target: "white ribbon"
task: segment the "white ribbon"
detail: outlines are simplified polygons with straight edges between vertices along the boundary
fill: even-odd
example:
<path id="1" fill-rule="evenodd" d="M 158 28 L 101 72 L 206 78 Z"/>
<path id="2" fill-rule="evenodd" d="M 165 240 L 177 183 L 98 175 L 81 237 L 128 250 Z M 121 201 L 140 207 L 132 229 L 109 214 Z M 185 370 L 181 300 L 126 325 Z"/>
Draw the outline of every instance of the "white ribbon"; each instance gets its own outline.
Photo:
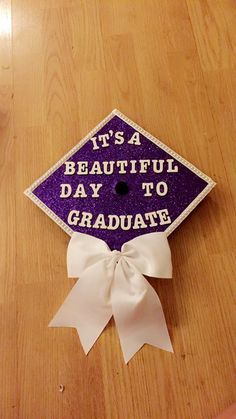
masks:
<path id="1" fill-rule="evenodd" d="M 53 327 L 76 327 L 84 350 L 87 354 L 113 315 L 115 320 L 125 361 L 127 363 L 138 350 L 146 343 L 150 344 L 168 351 L 173 352 L 161 304 L 158 296 L 152 287 L 142 274 L 153 277 L 166 278 L 172 278 L 171 253 L 165 233 L 156 232 L 137 237 L 123 244 L 121 251 L 111 250 L 103 240 L 81 233 L 74 233 L 69 243 L 67 257 L 68 277 L 80 277 L 49 325 Z"/>

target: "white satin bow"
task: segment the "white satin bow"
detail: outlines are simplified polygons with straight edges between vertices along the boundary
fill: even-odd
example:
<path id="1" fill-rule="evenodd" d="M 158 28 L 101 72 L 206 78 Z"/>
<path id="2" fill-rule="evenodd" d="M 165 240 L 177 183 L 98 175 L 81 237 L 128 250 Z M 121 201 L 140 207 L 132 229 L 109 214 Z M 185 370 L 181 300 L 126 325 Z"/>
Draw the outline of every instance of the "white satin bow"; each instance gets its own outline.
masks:
<path id="1" fill-rule="evenodd" d="M 166 278 L 172 278 L 171 254 L 167 239 L 166 234 L 156 232 L 137 237 L 123 244 L 121 251 L 115 250 L 111 251 L 107 244 L 102 240 L 86 234 L 74 233 L 69 243 L 67 257 L 68 277 L 80 277 L 49 325 L 53 327 L 76 327 L 84 350 L 87 354 L 113 315 L 115 320 L 125 361 L 127 363 L 145 342 L 165 350 L 173 352 L 161 304 L 158 296 L 152 287 L 142 274 L 153 277 Z"/>

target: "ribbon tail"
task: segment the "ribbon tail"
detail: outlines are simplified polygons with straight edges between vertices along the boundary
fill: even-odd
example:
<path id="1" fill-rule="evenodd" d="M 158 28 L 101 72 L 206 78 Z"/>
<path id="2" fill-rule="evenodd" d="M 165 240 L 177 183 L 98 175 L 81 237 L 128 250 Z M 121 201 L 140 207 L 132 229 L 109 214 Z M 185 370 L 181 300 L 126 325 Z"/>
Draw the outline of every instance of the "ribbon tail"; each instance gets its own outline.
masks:
<path id="1" fill-rule="evenodd" d="M 167 351 L 173 352 L 173 350 L 166 323 L 161 303 L 158 296 L 155 291 L 141 273 L 126 263 L 122 261 L 119 267 L 117 265 L 112 293 L 112 301 L 113 313 L 118 331 L 123 354 L 126 364 L 130 360 L 141 347 L 146 343 Z"/>
<path id="2" fill-rule="evenodd" d="M 79 335 L 81 343 L 85 353 L 87 354 L 94 344 L 112 316 L 112 311 L 110 301 L 110 294 L 111 278 L 105 270 L 104 261 L 100 261 L 85 270 L 70 292 L 54 317 L 49 324 L 49 327 L 75 327 Z"/>

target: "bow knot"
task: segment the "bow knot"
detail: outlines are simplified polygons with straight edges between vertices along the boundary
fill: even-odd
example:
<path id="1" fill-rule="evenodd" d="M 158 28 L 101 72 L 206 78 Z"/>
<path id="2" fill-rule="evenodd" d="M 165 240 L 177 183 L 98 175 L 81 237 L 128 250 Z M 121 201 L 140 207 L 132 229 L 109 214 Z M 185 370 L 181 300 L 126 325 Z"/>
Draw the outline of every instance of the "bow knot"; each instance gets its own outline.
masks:
<path id="1" fill-rule="evenodd" d="M 115 320 L 125 361 L 127 363 L 145 342 L 168 351 L 173 351 L 160 301 L 154 290 L 143 275 L 147 275 L 153 277 L 170 278 L 172 275 L 171 254 L 165 233 L 152 233 L 139 236 L 123 244 L 121 250 L 111 250 L 103 240 L 81 233 L 74 233 L 69 243 L 67 257 L 68 275 L 79 279 L 48 326 L 76 327 L 84 350 L 87 354 L 113 315 Z M 111 266 L 106 260 L 117 263 Z"/>
<path id="2" fill-rule="evenodd" d="M 111 253 L 113 260 L 117 263 L 118 263 L 122 256 L 122 253 L 120 251 L 116 250 L 112 250 Z"/>

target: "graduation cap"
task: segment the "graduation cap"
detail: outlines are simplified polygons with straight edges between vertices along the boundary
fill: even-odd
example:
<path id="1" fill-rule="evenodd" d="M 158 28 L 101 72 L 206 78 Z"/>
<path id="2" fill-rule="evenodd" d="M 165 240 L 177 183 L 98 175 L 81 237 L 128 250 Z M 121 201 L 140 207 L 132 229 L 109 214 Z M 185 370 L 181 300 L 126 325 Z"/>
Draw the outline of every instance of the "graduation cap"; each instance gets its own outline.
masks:
<path id="1" fill-rule="evenodd" d="M 25 191 L 26 195 L 63 229 L 67 233 L 72 236 L 68 246 L 67 259 L 68 275 L 79 279 L 50 323 L 54 327 L 60 326 L 73 327 L 77 329 L 83 349 L 87 354 L 112 316 L 115 320 L 125 361 L 127 363 L 145 342 L 171 352 L 172 347 L 160 300 L 144 275 L 160 278 L 170 278 L 172 274 L 171 256 L 167 236 L 174 231 L 214 186 L 214 181 L 168 147 L 117 110 L 114 110 L 82 140 L 59 161 Z"/>
<path id="2" fill-rule="evenodd" d="M 209 192 L 215 184 L 210 178 L 179 155 L 117 110 L 113 110 L 110 114 L 94 128 L 91 132 L 25 191 L 26 195 L 60 226 L 63 230 L 71 236 L 74 231 L 92 235 L 105 241 L 111 249 L 120 249 L 123 243 L 137 236 L 153 232 L 161 232 L 165 231 L 167 235 L 174 231 L 179 225 Z"/>

